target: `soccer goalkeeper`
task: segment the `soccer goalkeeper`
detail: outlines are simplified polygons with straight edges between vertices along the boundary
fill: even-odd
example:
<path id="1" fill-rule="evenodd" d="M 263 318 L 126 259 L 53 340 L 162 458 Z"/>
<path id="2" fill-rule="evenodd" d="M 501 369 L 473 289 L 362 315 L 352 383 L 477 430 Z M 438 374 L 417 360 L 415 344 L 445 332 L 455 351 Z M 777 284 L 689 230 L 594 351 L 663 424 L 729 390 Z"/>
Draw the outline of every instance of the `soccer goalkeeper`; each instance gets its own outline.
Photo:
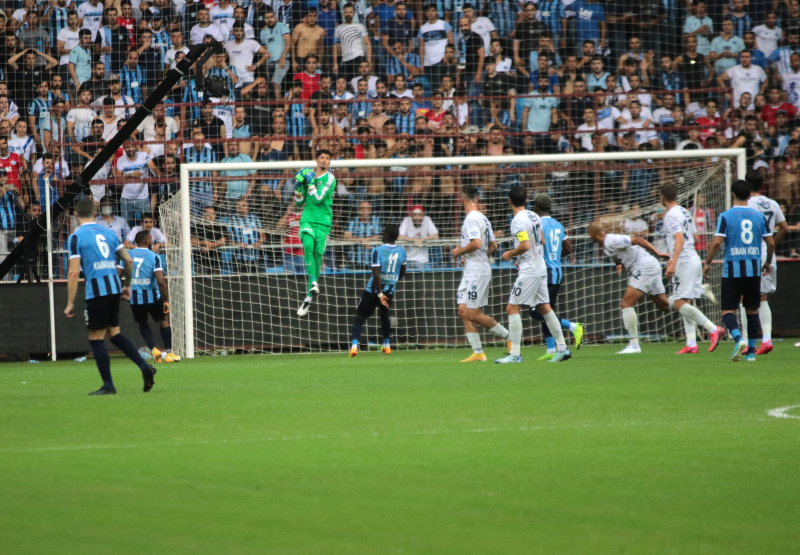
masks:
<path id="1" fill-rule="evenodd" d="M 336 187 L 336 178 L 328 172 L 332 157 L 328 150 L 320 149 L 316 155 L 317 169 L 307 168 L 302 170 L 295 176 L 295 201 L 297 206 L 303 208 L 299 229 L 299 234 L 303 247 L 305 264 L 309 280 L 307 295 L 297 312 L 298 316 L 304 316 L 308 313 L 312 299 L 320 293 L 318 284 L 327 238 L 332 228 L 332 209 L 333 197 Z"/>

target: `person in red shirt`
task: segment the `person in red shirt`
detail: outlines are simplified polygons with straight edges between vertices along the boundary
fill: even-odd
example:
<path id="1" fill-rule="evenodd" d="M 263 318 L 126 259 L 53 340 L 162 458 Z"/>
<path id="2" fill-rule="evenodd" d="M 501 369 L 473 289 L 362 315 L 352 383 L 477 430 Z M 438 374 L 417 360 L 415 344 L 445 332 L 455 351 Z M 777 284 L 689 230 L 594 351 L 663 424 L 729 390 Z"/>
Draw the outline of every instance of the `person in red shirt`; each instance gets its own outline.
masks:
<path id="1" fill-rule="evenodd" d="M 294 80 L 301 81 L 303 86 L 301 98 L 304 100 L 309 100 L 312 94 L 320 90 L 320 74 L 317 73 L 318 59 L 315 55 L 309 54 L 305 59 L 305 71 L 295 74 Z"/>
<path id="2" fill-rule="evenodd" d="M 136 48 L 136 20 L 133 16 L 132 9 L 132 5 L 130 0 L 122 0 L 120 4 L 121 14 L 118 18 L 117 23 L 128 30 L 131 48 Z"/>
<path id="3" fill-rule="evenodd" d="M 20 172 L 20 170 L 27 170 L 27 163 L 17 154 L 9 151 L 8 140 L 6 136 L 0 136 L 0 167 L 5 168 L 8 176 L 8 183 L 14 186 L 17 190 L 17 194 L 22 195 L 22 188 L 23 180 L 27 186 L 27 172 Z"/>
<path id="4" fill-rule="evenodd" d="M 428 123 L 428 128 L 434 131 L 438 131 L 441 127 L 444 115 L 448 112 L 443 107 L 443 99 L 441 91 L 435 90 L 432 94 L 432 101 L 431 99 L 432 109 L 425 112 L 425 117 Z"/>
<path id="5" fill-rule="evenodd" d="M 769 127 L 775 127 L 776 123 L 776 113 L 781 110 L 785 111 L 789 120 L 794 119 L 798 112 L 797 108 L 793 105 L 782 100 L 783 91 L 778 87 L 769 87 L 768 104 L 762 108 L 761 119 L 767 123 Z"/>
<path id="6" fill-rule="evenodd" d="M 700 138 L 704 145 L 706 140 L 709 137 L 714 136 L 715 131 L 721 126 L 721 118 L 719 113 L 717 110 L 717 102 L 714 100 L 708 100 L 706 107 L 706 115 L 697 119 L 695 123 L 701 127 L 701 134 Z"/>

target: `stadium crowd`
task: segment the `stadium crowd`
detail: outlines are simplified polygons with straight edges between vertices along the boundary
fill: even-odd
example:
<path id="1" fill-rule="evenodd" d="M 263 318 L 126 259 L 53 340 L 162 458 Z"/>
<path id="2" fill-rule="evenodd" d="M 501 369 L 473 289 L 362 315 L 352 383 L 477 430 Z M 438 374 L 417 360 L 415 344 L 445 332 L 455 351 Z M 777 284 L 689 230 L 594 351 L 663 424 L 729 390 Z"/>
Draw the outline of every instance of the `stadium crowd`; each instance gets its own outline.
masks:
<path id="1" fill-rule="evenodd" d="M 224 51 L 183 77 L 92 182 L 91 196 L 100 208 L 98 218 L 131 244 L 136 228 L 152 229 L 154 250 L 170 241 L 156 227 L 160 205 L 177 193 L 180 163 L 307 160 L 319 148 L 329 149 L 336 159 L 397 159 L 385 170 L 338 169 L 335 238 L 354 243 L 335 264 L 361 266 L 368 260 L 369 241 L 380 237 L 382 224 L 404 222 L 401 235 L 421 249 L 417 262 L 427 264 L 426 238 L 454 235 L 458 186 L 470 181 L 479 185 L 490 218 L 501 233 L 506 219 L 504 202 L 511 187 L 522 183 L 530 193 L 549 192 L 565 225 L 604 215 L 597 206 L 610 211 L 656 203 L 660 172 L 644 163 L 628 167 L 572 164 L 423 167 L 410 171 L 402 160 L 419 157 L 667 150 L 745 147 L 749 166 L 765 174 L 766 194 L 780 201 L 790 224 L 800 221 L 800 1 L 794 0 L 719 2 L 663 0 L 566 0 L 464 2 L 443 0 L 430 4 L 392 0 L 242 0 L 187 0 L 26 0 L 4 3 L 0 16 L 0 145 L 0 258 L 16 243 L 31 214 L 57 199 L 69 182 L 121 128 L 137 106 L 194 44 L 214 39 L 224 44 Z M 259 265 L 257 249 L 275 235 L 288 244 L 282 264 L 303 271 L 291 246 L 298 216 L 292 203 L 293 171 L 264 173 L 223 169 L 192 175 L 193 242 L 209 265 L 220 263 L 213 251 L 238 246 L 231 263 L 239 270 Z M 800 248 L 795 234 L 778 253 L 797 257 Z"/>

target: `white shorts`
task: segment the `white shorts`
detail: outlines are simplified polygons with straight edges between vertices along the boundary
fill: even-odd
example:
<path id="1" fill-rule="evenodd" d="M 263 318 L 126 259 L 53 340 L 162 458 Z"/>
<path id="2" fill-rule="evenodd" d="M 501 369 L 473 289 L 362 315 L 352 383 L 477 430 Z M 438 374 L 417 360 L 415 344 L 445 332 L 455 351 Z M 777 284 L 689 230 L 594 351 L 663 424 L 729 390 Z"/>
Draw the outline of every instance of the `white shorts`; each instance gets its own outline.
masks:
<path id="1" fill-rule="evenodd" d="M 460 283 L 457 294 L 457 304 L 465 304 L 469 309 L 481 308 L 488 305 L 488 292 L 491 279 L 491 275 L 486 275 L 470 276 L 464 275 Z"/>
<path id="2" fill-rule="evenodd" d="M 508 304 L 535 307 L 541 304 L 549 304 L 549 295 L 547 283 L 547 275 L 541 276 L 524 276 L 520 275 L 514 283 L 509 299 Z"/>
<path id="3" fill-rule="evenodd" d="M 675 299 L 698 299 L 702 297 L 704 292 L 702 285 L 703 281 L 702 264 L 699 258 L 693 258 L 688 260 L 678 261 L 675 274 L 671 280 L 672 290 Z"/>
<path id="4" fill-rule="evenodd" d="M 629 271 L 629 275 L 628 286 L 632 287 L 652 296 L 661 294 L 665 294 L 665 288 L 663 283 L 661 266 L 657 264 L 653 264 Z"/>
<path id="5" fill-rule="evenodd" d="M 777 263 L 774 257 L 770 267 L 771 267 L 771 271 L 769 275 L 764 275 L 762 272 L 760 281 L 761 285 L 760 293 L 763 295 L 773 294 L 776 290 L 777 284 Z M 766 249 L 762 249 L 762 267 L 766 260 Z"/>

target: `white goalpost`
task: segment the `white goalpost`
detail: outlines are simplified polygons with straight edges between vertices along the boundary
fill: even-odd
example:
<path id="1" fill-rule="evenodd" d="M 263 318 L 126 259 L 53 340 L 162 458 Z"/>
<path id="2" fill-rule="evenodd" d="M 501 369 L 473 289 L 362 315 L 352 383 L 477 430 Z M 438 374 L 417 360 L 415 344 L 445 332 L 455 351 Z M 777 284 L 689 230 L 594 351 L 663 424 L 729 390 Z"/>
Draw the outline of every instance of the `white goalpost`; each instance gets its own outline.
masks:
<path id="1" fill-rule="evenodd" d="M 181 191 L 160 206 L 161 224 L 168 241 L 166 255 L 175 352 L 190 359 L 199 354 L 318 352 L 347 351 L 354 309 L 369 278 L 369 266 L 363 262 L 371 246 L 380 244 L 380 229 L 388 223 L 400 224 L 414 206 L 421 206 L 438 231 L 438 238 L 400 243 L 423 252 L 426 260 L 417 262 L 400 283 L 392 310 L 393 342 L 401 348 L 428 348 L 467 345 L 454 301 L 461 270 L 450 258 L 450 248 L 458 244 L 463 213 L 458 194 L 463 183 L 479 185 L 483 206 L 501 245 L 493 260 L 493 279 L 486 313 L 505 323 L 505 305 L 517 268 L 499 258 L 508 243 L 508 188 L 519 184 L 528 190 L 530 201 L 540 192 L 551 195 L 554 217 L 564 225 L 574 250 L 562 259 L 564 279 L 556 309 L 560 317 L 587 323 L 587 342 L 614 341 L 624 334 L 617 307 L 626 283 L 585 235 L 589 222 L 600 218 L 611 231 L 639 233 L 655 244 L 661 240 L 659 224 L 664 212 L 657 195 L 661 184 L 672 181 L 679 187 L 679 202 L 690 210 L 697 220 L 701 251 L 712 239 L 717 216 L 730 206 L 730 183 L 746 173 L 745 149 L 705 150 L 467 157 L 402 157 L 337 160 L 330 165 L 339 187 L 334 198 L 334 226 L 328 244 L 320 285 L 323 291 L 304 319 L 295 314 L 307 286 L 295 229 L 299 214 L 293 209 L 292 182 L 295 173 L 316 163 L 299 161 L 180 165 Z M 659 312 L 649 303 L 638 306 L 643 340 L 679 340 L 683 335 L 680 315 Z M 527 342 L 541 342 L 541 326 L 526 315 L 524 337 Z M 376 318 L 367 321 L 362 342 L 378 336 Z M 718 309 L 701 301 L 700 306 L 712 320 Z M 711 273 L 711 286 L 718 292 L 719 269 Z"/>

